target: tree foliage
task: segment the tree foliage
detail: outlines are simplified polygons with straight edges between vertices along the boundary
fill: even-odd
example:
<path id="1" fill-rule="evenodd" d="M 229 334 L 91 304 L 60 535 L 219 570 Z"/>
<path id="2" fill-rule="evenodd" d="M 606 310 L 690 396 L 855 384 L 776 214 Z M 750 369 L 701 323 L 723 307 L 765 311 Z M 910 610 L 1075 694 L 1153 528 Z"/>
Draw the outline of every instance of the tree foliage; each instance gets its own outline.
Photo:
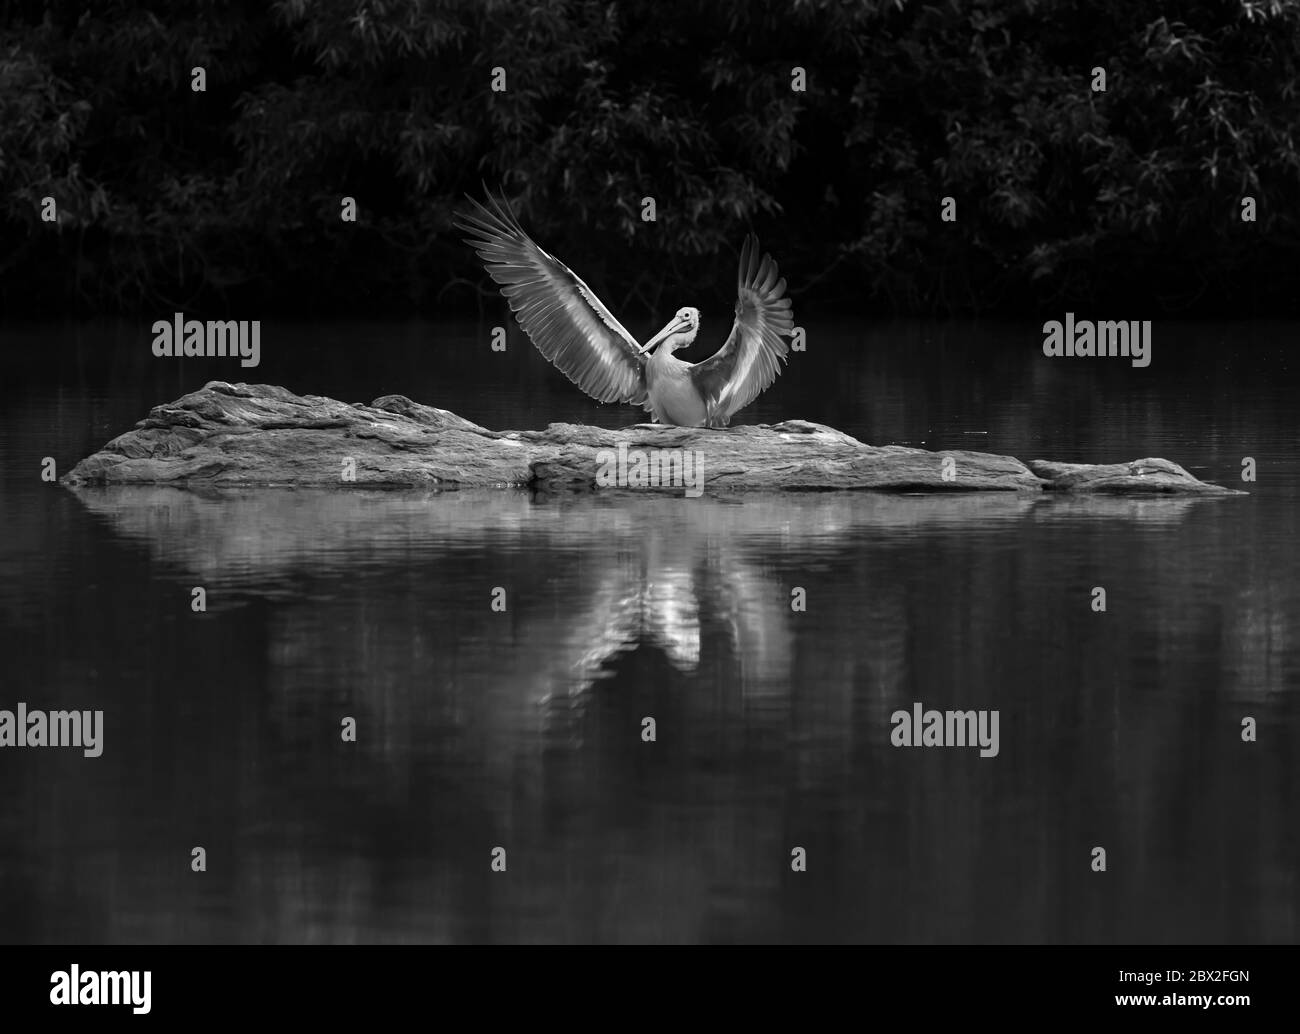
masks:
<path id="1" fill-rule="evenodd" d="M 1191 0 L 1174 8 L 1155 0 L 978 0 L 955 2 L 796 0 L 783 6 L 722 0 L 596 2 L 592 0 L 286 0 L 273 4 L 181 0 L 163 5 L 111 0 L 89 6 L 56 0 L 37 13 L 9 4 L 0 31 L 0 300 L 6 311 L 129 311 L 163 305 L 252 305 L 306 312 L 332 308 L 435 312 L 475 305 L 485 279 L 449 224 L 463 194 L 501 183 L 542 245 L 562 256 L 616 305 L 662 306 L 726 298 L 738 240 L 752 226 L 777 256 L 800 301 L 900 312 L 1038 311 L 1043 305 L 1127 304 L 1154 311 L 1290 311 L 1300 215 L 1300 154 L 1295 141 L 1300 77 L 1300 0 Z M 357 198 L 359 222 L 339 221 L 341 197 Z M 39 219 L 42 197 L 57 199 L 58 225 Z M 1256 198 L 1258 222 L 1241 221 L 1241 198 Z M 957 201 L 957 222 L 939 220 L 943 196 Z M 190 91 L 192 67 L 205 68 L 207 92 Z M 657 222 L 641 221 L 644 196 L 656 198 Z M 807 91 L 791 90 L 794 67 L 806 69 Z M 1106 69 L 1106 91 L 1091 90 L 1093 67 Z M 506 92 L 491 91 L 492 69 L 505 70 Z"/>

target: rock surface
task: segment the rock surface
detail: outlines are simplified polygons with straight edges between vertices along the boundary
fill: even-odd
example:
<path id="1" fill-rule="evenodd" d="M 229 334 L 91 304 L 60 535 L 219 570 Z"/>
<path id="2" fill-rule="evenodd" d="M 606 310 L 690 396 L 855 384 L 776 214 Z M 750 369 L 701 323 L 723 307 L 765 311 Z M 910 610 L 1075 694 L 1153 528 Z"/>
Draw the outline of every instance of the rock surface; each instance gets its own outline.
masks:
<path id="1" fill-rule="evenodd" d="M 1056 463 L 959 450 L 935 452 L 898 446 L 872 447 L 830 427 L 800 420 L 716 430 L 638 424 L 614 431 L 588 425 L 552 424 L 542 431 L 490 431 L 452 413 L 389 394 L 365 406 L 317 396 L 299 396 L 279 386 L 214 382 L 173 402 L 155 407 L 139 424 L 75 466 L 62 480 L 72 485 L 169 484 L 228 486 L 519 487 L 610 490 L 596 482 L 607 451 L 628 450 L 628 470 L 634 469 L 638 450 L 682 450 L 700 458 L 701 491 L 860 489 L 957 492 L 992 491 L 1207 495 L 1244 494 L 1198 480 L 1177 464 L 1156 458 L 1102 465 Z M 660 490 L 683 494 L 681 480 Z M 688 467 L 686 485 L 695 484 Z"/>

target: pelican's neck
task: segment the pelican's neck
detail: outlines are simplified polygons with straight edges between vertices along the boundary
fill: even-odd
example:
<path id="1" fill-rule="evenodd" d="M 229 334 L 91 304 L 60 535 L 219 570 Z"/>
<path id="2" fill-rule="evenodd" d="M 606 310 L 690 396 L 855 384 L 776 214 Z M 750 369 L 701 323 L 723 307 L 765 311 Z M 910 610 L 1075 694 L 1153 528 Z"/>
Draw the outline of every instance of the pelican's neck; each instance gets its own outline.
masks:
<path id="1" fill-rule="evenodd" d="M 671 355 L 677 349 L 687 347 L 692 344 L 698 332 L 698 329 L 688 329 L 673 334 L 664 339 L 658 347 L 657 354 Z"/>

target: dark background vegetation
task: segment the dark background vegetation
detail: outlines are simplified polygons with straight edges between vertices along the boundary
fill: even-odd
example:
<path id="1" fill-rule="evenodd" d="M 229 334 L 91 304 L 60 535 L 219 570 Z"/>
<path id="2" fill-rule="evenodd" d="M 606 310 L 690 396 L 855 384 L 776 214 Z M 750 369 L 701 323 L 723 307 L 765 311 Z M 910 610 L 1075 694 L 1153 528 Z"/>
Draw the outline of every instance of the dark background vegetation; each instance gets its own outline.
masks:
<path id="1" fill-rule="evenodd" d="M 465 192 L 502 183 L 530 231 L 618 306 L 643 309 L 726 298 L 740 235 L 752 226 L 779 259 L 804 313 L 810 306 L 899 313 L 1030 312 L 1108 304 L 1108 318 L 1181 314 L 1294 314 L 1300 216 L 1300 4 L 1294 0 L 874 2 L 736 0 L 512 3 L 478 0 L 96 3 L 0 4 L 0 313 L 130 313 L 168 307 L 400 314 L 477 309 L 487 280 L 449 223 Z M 39 221 L 40 198 L 58 199 L 58 226 Z M 339 221 L 342 196 L 358 199 L 359 223 Z M 1257 198 L 1258 223 L 1241 222 L 1240 198 Z M 942 196 L 957 199 L 958 222 L 939 221 Z M 658 222 L 641 222 L 639 200 L 656 198 Z M 492 67 L 505 67 L 508 92 L 490 92 Z M 807 93 L 791 91 L 791 67 L 807 69 Z M 207 69 L 207 93 L 189 89 L 194 65 Z M 1107 92 L 1090 91 L 1092 67 L 1107 69 Z"/>

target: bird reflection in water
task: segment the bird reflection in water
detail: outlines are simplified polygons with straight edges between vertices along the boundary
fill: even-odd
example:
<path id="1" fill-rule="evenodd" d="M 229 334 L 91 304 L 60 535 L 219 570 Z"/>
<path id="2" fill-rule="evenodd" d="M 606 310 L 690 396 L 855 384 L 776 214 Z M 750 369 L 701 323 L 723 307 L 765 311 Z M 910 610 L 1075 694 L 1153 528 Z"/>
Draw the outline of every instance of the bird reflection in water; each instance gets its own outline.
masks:
<path id="1" fill-rule="evenodd" d="M 687 677 L 699 674 L 703 660 L 711 672 L 733 670 L 742 695 L 773 693 L 788 684 L 791 648 L 783 588 L 708 529 L 678 524 L 654 527 L 642 541 L 639 555 L 624 556 L 603 571 L 583 607 L 557 629 L 549 662 L 539 676 L 541 704 L 548 707 L 578 706 L 596 683 L 616 676 L 618 657 L 645 649 L 659 650 L 678 674 Z"/>

